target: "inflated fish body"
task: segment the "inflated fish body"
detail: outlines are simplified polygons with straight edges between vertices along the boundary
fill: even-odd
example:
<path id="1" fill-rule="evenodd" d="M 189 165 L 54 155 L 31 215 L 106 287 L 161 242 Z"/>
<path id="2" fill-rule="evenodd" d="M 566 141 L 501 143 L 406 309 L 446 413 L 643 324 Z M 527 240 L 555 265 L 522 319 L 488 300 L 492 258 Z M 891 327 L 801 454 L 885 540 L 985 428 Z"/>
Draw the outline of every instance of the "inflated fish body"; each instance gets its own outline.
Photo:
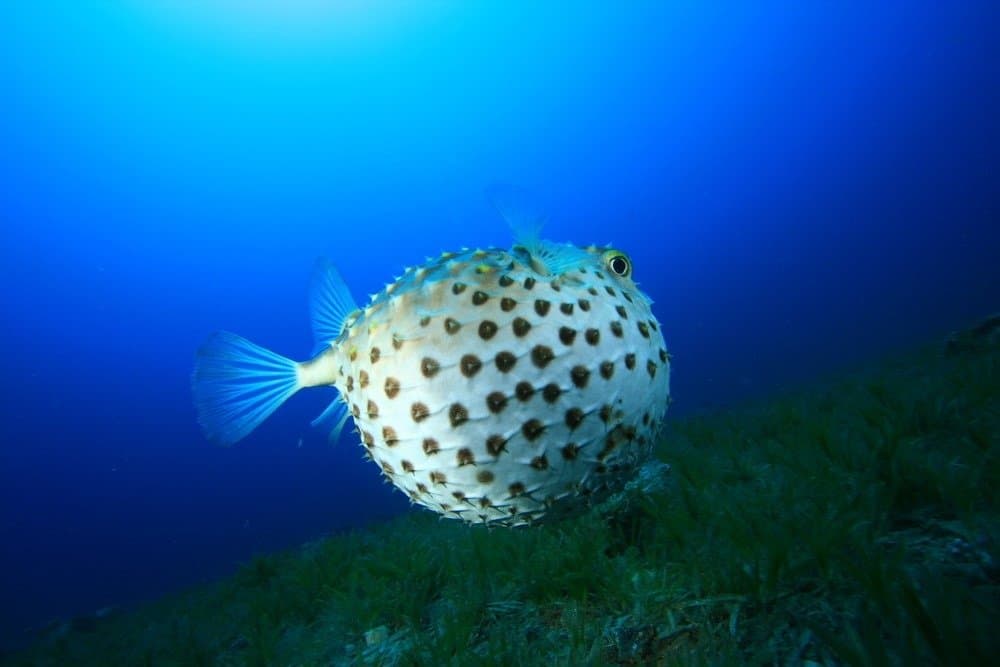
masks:
<path id="1" fill-rule="evenodd" d="M 322 263 L 312 288 L 313 322 L 322 350 L 308 362 L 295 363 L 227 332 L 214 335 L 201 350 L 193 381 L 200 420 L 208 436 L 229 444 L 241 439 L 299 388 L 332 385 L 340 392 L 332 411 L 344 411 L 340 424 L 352 416 L 363 447 L 385 476 L 415 502 L 443 515 L 476 523 L 522 525 L 576 513 L 624 486 L 650 453 L 669 400 L 670 361 L 659 324 L 651 312 L 649 299 L 634 285 L 630 259 L 617 249 L 549 243 L 528 237 L 510 248 L 450 252 L 410 270 L 375 296 L 367 307 L 357 308 L 333 267 Z"/>

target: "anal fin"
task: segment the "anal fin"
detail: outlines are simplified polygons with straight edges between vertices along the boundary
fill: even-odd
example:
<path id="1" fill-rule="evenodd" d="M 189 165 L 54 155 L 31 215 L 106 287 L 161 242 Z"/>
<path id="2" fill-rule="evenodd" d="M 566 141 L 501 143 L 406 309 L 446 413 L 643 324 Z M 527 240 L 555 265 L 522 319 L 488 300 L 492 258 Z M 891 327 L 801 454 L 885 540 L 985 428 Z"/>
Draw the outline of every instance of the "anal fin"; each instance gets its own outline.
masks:
<path id="1" fill-rule="evenodd" d="M 318 428 L 332 424 L 332 428 L 327 439 L 331 445 L 336 444 L 350 415 L 346 402 L 339 396 L 334 399 L 320 415 L 311 422 L 311 427 Z"/>

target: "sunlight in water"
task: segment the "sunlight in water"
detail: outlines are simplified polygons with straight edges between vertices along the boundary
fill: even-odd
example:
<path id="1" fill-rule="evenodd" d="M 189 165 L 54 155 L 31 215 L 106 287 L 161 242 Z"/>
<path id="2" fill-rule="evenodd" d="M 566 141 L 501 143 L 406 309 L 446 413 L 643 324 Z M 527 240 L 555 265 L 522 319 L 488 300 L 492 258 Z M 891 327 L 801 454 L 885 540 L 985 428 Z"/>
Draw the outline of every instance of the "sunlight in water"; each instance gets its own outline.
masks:
<path id="1" fill-rule="evenodd" d="M 316 41 L 332 46 L 331 41 L 340 43 L 392 38 L 402 31 L 419 29 L 423 22 L 440 15 L 445 6 L 431 3 L 390 2 L 385 0 L 189 0 L 177 2 L 151 3 L 134 0 L 135 8 L 157 20 L 169 22 L 179 28 L 216 39 L 253 42 L 262 45 L 292 46 Z"/>

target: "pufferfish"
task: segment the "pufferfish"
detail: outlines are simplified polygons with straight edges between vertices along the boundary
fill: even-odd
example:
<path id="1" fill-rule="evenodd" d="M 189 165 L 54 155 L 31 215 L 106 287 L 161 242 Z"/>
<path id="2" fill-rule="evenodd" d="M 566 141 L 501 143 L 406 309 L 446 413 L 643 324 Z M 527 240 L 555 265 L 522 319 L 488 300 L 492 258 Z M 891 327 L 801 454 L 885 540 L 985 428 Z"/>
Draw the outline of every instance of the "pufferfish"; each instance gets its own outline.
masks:
<path id="1" fill-rule="evenodd" d="M 512 248 L 447 252 L 421 266 L 411 268 L 359 309 L 333 265 L 321 261 L 313 280 L 310 303 L 319 352 L 307 361 L 295 362 L 228 332 L 217 332 L 200 348 L 192 380 L 199 420 L 207 437 L 228 445 L 242 439 L 300 388 L 334 386 L 340 394 L 323 416 L 337 420 L 333 438 L 351 416 L 366 453 L 388 479 L 414 502 L 446 517 L 490 525 L 519 526 L 576 514 L 625 486 L 651 452 L 669 401 L 670 358 L 649 298 L 635 285 L 631 260 L 623 251 L 606 247 L 580 247 L 541 240 L 510 213 L 517 238 Z"/>

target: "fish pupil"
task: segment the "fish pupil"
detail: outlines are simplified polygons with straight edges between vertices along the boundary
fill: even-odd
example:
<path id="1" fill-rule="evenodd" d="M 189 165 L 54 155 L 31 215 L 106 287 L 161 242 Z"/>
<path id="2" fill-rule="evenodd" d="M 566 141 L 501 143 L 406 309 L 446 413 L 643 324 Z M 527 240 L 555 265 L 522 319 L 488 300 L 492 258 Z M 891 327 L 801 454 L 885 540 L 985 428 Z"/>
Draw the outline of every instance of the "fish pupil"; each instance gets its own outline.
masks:
<path id="1" fill-rule="evenodd" d="M 609 261 L 609 266 L 616 275 L 623 276 L 627 275 L 629 267 L 628 261 L 623 256 L 616 256 Z"/>

